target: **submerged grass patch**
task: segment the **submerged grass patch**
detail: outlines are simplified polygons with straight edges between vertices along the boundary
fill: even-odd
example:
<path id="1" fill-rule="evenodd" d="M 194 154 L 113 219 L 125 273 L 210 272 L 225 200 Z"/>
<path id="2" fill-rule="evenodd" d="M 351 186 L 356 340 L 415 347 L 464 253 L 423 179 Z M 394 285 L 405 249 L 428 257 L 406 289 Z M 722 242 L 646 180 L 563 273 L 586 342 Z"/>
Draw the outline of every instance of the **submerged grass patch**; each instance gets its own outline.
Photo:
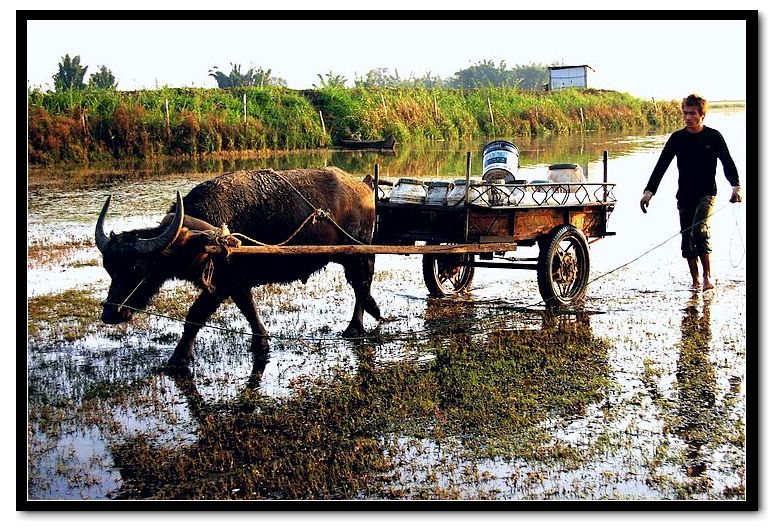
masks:
<path id="1" fill-rule="evenodd" d="M 59 293 L 42 295 L 28 298 L 27 305 L 28 317 L 27 324 L 28 342 L 37 343 L 44 341 L 58 340 L 71 342 L 82 338 L 95 329 L 101 310 L 100 301 L 91 291 L 72 289 Z"/>
<path id="2" fill-rule="evenodd" d="M 545 463 L 563 462 L 566 467 L 576 467 L 589 456 L 588 450 L 552 441 L 546 423 L 548 418 L 574 417 L 599 399 L 608 382 L 604 342 L 576 336 L 568 349 L 568 335 L 556 330 L 529 330 L 496 334 L 442 351 L 427 345 L 436 355 L 428 362 L 376 363 L 374 347 L 365 343 L 357 349 L 358 365 L 353 371 L 337 366 L 321 376 L 296 378 L 289 397 L 273 400 L 256 392 L 249 384 L 231 402 L 212 405 L 203 400 L 196 387 L 202 384 L 189 375 L 174 378 L 176 386 L 184 392 L 188 409 L 195 420 L 195 443 L 166 445 L 150 432 L 115 441 L 111 449 L 124 481 L 117 498 L 197 499 L 347 499 L 428 496 L 455 498 L 459 492 L 427 477 L 417 483 L 401 484 L 398 478 L 406 446 L 396 440 L 434 441 L 437 446 L 460 447 L 461 457 L 473 463 L 483 458 Z M 466 481 L 487 481 L 486 475 L 474 475 Z M 261 366 L 249 381 L 260 379 Z"/>

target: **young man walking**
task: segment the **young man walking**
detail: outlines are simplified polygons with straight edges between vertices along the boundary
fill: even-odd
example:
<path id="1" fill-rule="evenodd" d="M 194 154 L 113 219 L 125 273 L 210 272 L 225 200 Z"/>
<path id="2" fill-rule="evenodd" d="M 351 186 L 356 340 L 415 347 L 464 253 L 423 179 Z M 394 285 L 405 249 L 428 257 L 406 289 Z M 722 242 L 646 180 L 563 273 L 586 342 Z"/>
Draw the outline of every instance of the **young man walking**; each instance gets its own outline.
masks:
<path id="1" fill-rule="evenodd" d="M 738 171 L 720 132 L 703 124 L 708 105 L 706 100 L 694 93 L 681 100 L 685 127 L 673 133 L 665 145 L 647 184 L 640 202 L 641 210 L 647 214 L 647 208 L 673 158 L 677 157 L 678 177 L 677 206 L 679 214 L 682 239 L 681 245 L 682 255 L 687 260 L 692 280 L 692 288 L 708 290 L 714 288 L 710 260 L 711 249 L 708 219 L 712 212 L 717 191 L 716 178 L 717 159 L 721 161 L 725 177 L 732 187 L 731 203 L 742 201 Z M 702 283 L 699 276 L 699 262 L 702 269 Z"/>

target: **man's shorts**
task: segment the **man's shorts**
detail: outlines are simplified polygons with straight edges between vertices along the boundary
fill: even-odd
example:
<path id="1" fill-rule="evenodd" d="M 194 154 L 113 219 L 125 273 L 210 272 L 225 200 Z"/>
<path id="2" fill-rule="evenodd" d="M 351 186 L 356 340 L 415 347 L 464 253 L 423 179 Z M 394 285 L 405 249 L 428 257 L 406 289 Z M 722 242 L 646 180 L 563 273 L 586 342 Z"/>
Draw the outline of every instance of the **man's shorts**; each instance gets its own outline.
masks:
<path id="1" fill-rule="evenodd" d="M 700 255 L 711 253 L 710 236 L 708 220 L 713 211 L 715 196 L 705 196 L 693 202 L 678 201 L 678 207 L 682 239 L 681 243 L 682 257 L 687 258 L 694 258 Z"/>

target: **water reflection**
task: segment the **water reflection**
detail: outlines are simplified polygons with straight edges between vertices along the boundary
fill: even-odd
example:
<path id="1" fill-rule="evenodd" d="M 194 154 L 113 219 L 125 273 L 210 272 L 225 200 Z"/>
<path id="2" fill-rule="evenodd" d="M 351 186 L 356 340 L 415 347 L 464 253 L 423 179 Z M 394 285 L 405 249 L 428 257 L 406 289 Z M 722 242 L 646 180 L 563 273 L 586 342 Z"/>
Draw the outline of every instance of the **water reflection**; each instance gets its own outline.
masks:
<path id="1" fill-rule="evenodd" d="M 354 174 L 370 174 L 378 163 L 383 176 L 428 176 L 447 177 L 464 175 L 466 168 L 466 152 L 472 152 L 472 175 L 480 175 L 483 163 L 482 149 L 491 139 L 471 141 L 447 142 L 417 141 L 397 145 L 394 151 L 365 151 L 341 149 L 327 149 L 267 152 L 263 154 L 239 154 L 222 157 L 152 160 L 128 160 L 79 166 L 73 165 L 51 168 L 35 166 L 28 169 L 28 180 L 33 187 L 69 188 L 90 183 L 102 185 L 124 181 L 155 179 L 168 175 L 211 176 L 242 169 L 273 168 L 278 170 L 285 169 L 334 165 Z M 621 156 L 652 144 L 659 145 L 667 131 L 655 131 L 649 136 L 638 135 L 629 137 L 608 133 L 585 134 L 578 136 L 538 137 L 510 139 L 518 147 L 521 167 L 544 166 L 559 162 L 573 162 L 581 165 L 588 176 L 589 164 L 599 160 L 602 152 L 607 150 L 611 157 Z"/>
<path id="2" fill-rule="evenodd" d="M 111 453 L 123 480 L 122 487 L 111 496 L 118 499 L 354 499 L 379 488 L 374 476 L 387 467 L 383 442 L 378 437 L 378 415 L 371 415 L 373 410 L 385 412 L 383 390 L 369 391 L 374 378 L 372 364 L 373 348 L 366 346 L 355 350 L 364 360 L 355 374 L 319 379 L 314 386 L 299 383 L 295 393 L 282 400 L 265 396 L 259 388 L 267 362 L 255 357 L 250 376 L 234 398 L 218 399 L 206 398 L 200 389 L 208 380 L 185 370 L 169 374 L 182 397 L 192 420 L 193 441 L 167 443 L 158 440 L 152 431 L 141 430 L 118 440 L 111 446 Z M 170 392 L 156 407 L 161 409 L 180 407 Z M 142 392 L 133 399 L 142 402 Z"/>
<path id="3" fill-rule="evenodd" d="M 716 370 L 709 356 L 712 336 L 710 310 L 713 298 L 709 293 L 700 299 L 698 294 L 694 294 L 685 309 L 681 324 L 681 339 L 679 343 L 679 356 L 676 375 L 678 396 L 677 413 L 679 420 L 677 432 L 686 442 L 686 474 L 691 477 L 701 476 L 707 470 L 707 457 L 703 447 L 710 442 L 712 433 L 718 429 L 718 414 L 715 407 Z"/>

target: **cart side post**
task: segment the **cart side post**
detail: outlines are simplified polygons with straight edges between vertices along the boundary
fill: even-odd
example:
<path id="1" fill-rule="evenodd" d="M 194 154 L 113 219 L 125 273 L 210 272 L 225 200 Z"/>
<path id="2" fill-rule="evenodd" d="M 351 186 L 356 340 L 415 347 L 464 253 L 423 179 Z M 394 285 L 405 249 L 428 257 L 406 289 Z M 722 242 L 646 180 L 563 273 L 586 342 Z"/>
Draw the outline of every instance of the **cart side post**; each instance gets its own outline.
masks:
<path id="1" fill-rule="evenodd" d="M 464 241 L 468 241 L 469 221 L 469 199 L 470 191 L 471 169 L 471 153 L 472 152 L 468 151 L 466 157 L 466 187 L 464 201 L 465 210 L 464 233 Z"/>
<path id="2" fill-rule="evenodd" d="M 374 230 L 373 235 L 377 234 L 378 218 L 379 192 L 379 167 L 378 163 L 374 165 L 374 178 L 373 182 L 374 190 Z"/>
<path id="3" fill-rule="evenodd" d="M 374 178 L 373 182 L 374 188 L 374 194 L 375 204 L 377 204 L 379 200 L 379 167 L 378 163 L 374 165 Z"/>
<path id="4" fill-rule="evenodd" d="M 604 149 L 603 154 L 603 184 L 604 182 L 603 189 L 603 202 L 607 203 L 607 198 L 608 192 L 607 188 L 608 178 L 608 151 Z"/>

